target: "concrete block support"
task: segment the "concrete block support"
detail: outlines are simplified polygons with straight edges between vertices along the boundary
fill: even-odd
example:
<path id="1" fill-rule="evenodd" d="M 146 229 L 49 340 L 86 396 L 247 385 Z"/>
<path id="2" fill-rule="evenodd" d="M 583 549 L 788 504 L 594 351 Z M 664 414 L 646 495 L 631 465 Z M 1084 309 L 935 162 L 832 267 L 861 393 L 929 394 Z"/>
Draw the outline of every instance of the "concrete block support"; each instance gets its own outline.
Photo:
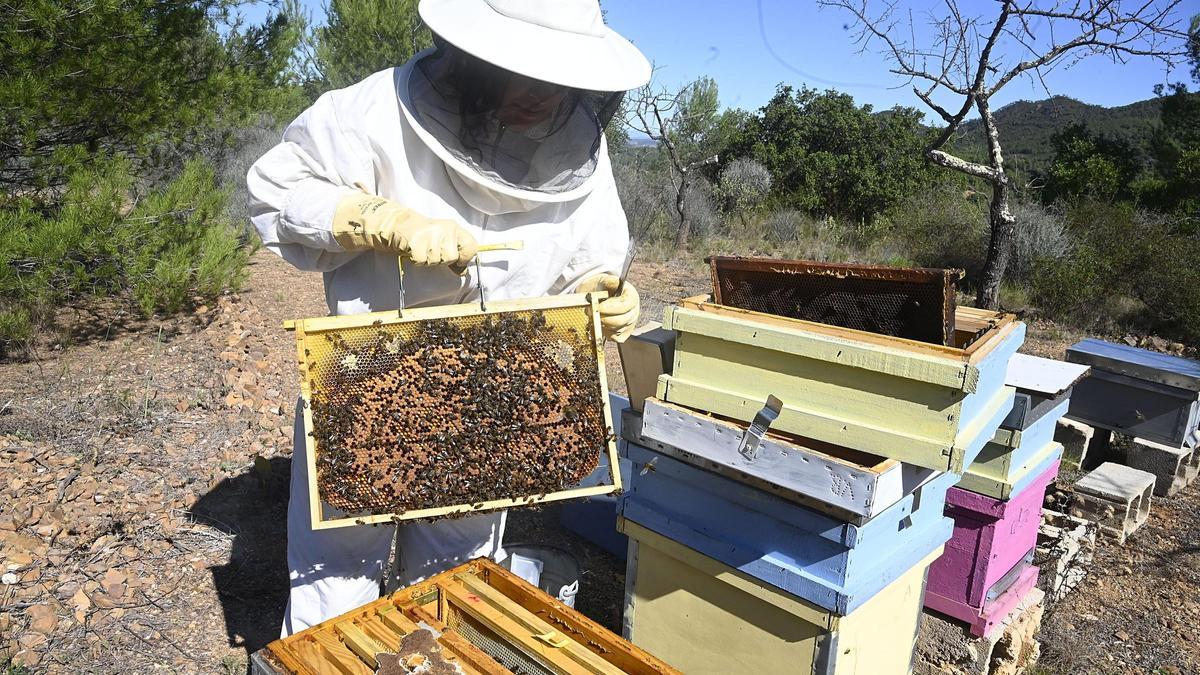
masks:
<path id="1" fill-rule="evenodd" d="M 1188 461 L 1192 458 L 1194 451 L 1186 448 L 1175 448 L 1144 439 L 1135 438 L 1127 456 L 1127 464 L 1131 467 L 1154 474 L 1156 478 L 1154 492 L 1156 496 L 1172 496 L 1187 484 Z"/>
<path id="2" fill-rule="evenodd" d="M 1040 628 L 1045 605 L 1043 592 L 1033 588 L 993 631 L 982 637 L 973 637 L 961 623 L 926 609 L 922 618 L 913 665 L 916 675 L 1016 675 L 1027 671 L 1037 660 L 1040 654 L 1040 645 L 1036 639 Z"/>
<path id="3" fill-rule="evenodd" d="M 1097 522 L 1101 532 L 1116 539 L 1121 544 L 1148 519 L 1155 482 L 1154 474 L 1107 461 L 1076 483 L 1071 515 Z"/>
<path id="4" fill-rule="evenodd" d="M 1187 484 L 1191 484 L 1200 474 L 1200 444 L 1193 449 L 1191 454 L 1185 462 L 1185 480 Z"/>
<path id="5" fill-rule="evenodd" d="M 1060 418 L 1053 439 L 1064 446 L 1064 452 L 1062 458 L 1062 462 L 1064 466 L 1068 465 L 1077 468 L 1081 467 L 1086 456 L 1088 448 L 1095 432 L 1094 428 L 1087 424 L 1066 418 Z"/>
<path id="6" fill-rule="evenodd" d="M 1086 576 L 1093 557 L 1098 527 L 1094 522 L 1047 509 L 1042 512 L 1043 519 L 1039 529 L 1034 562 L 1041 570 L 1038 587 L 1046 593 L 1046 604 L 1056 603 L 1077 587 Z"/>

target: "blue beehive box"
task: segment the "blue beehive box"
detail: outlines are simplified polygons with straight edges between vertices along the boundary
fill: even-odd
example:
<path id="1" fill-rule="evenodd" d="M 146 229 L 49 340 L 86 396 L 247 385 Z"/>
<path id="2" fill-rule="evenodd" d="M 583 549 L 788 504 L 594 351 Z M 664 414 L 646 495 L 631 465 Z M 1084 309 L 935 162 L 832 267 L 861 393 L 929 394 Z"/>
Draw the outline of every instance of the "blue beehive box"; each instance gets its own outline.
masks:
<path id="1" fill-rule="evenodd" d="M 954 524 L 943 515 L 946 490 L 958 480 L 957 474 L 941 474 L 864 524 L 856 525 L 628 442 L 622 450 L 631 463 L 631 479 L 619 503 L 622 517 L 838 615 L 848 614 L 914 566 L 949 539 Z"/>

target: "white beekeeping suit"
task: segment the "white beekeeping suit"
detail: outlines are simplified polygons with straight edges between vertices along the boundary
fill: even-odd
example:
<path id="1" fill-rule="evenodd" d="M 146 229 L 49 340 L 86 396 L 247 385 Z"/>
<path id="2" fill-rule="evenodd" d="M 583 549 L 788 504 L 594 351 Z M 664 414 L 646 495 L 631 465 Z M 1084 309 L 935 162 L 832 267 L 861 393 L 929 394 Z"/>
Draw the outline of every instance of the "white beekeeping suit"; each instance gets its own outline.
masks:
<path id="1" fill-rule="evenodd" d="M 435 35 L 435 45 L 403 66 L 379 72 L 346 89 L 326 93 L 287 128 L 282 142 L 262 157 L 247 174 L 252 221 L 266 247 L 300 269 L 322 272 L 329 312 L 340 315 L 395 309 L 398 305 L 397 255 L 405 255 L 405 306 L 410 307 L 460 303 L 477 299 L 479 286 L 494 300 L 542 296 L 584 289 L 612 289 L 629 244 L 626 221 L 616 191 L 602 132 L 624 92 L 648 82 L 651 67 L 638 50 L 602 23 L 597 0 L 421 0 L 420 14 Z M 394 529 L 366 526 L 312 531 L 309 519 L 305 438 L 299 421 L 295 433 L 288 539 L 291 591 L 283 632 L 290 634 L 376 599 Z M 501 558 L 505 513 L 493 513 L 455 520 L 399 527 L 399 582 L 408 584 L 477 556 Z M 607 333 L 628 328 L 637 318 L 637 293 L 628 283 L 623 294 L 600 305 Z M 461 276 L 457 272 L 480 244 L 522 240 L 523 250 L 487 253 Z"/>

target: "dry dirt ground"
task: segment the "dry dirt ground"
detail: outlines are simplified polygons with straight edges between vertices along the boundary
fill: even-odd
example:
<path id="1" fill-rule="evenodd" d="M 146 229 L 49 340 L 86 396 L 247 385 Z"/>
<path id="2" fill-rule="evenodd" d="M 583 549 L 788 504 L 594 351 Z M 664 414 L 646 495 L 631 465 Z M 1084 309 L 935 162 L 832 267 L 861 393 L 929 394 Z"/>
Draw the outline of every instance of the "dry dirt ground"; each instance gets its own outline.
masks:
<path id="1" fill-rule="evenodd" d="M 245 673 L 248 654 L 277 636 L 287 595 L 285 522 L 295 381 L 292 339 L 280 322 L 324 313 L 319 276 L 298 273 L 261 250 L 253 259 L 247 288 L 181 320 L 138 322 L 111 311 L 66 313 L 62 319 L 72 346 L 41 345 L 30 362 L 0 364 L 0 665 L 9 657 L 37 672 L 106 673 L 120 672 Z M 1047 672 L 1200 672 L 1200 527 L 1196 523 L 1200 483 L 1174 498 L 1156 501 L 1149 524 L 1124 547 L 1102 543 L 1092 575 L 1081 590 L 1048 612 L 1043 662 Z M 509 540 L 555 544 L 573 551 L 584 564 L 578 608 L 613 629 L 618 628 L 624 564 L 559 527 L 557 507 L 512 513 Z M 637 264 L 631 278 L 643 295 L 644 317 L 660 319 L 663 302 L 704 291 L 707 283 L 703 268 Z M 1029 351 L 1057 357 L 1078 336 L 1054 326 L 1033 325 Z M 609 375 L 614 391 L 623 389 L 616 352 L 609 347 Z"/>

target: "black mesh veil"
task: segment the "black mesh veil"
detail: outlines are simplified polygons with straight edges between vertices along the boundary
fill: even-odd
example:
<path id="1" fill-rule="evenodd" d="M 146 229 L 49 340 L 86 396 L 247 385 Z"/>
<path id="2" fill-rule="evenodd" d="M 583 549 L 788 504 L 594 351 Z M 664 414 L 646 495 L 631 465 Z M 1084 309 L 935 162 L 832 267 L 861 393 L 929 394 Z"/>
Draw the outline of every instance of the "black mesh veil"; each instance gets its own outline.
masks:
<path id="1" fill-rule="evenodd" d="M 624 92 L 599 92 L 575 89 L 529 79 L 485 62 L 435 37 L 436 49 L 416 63 L 407 82 L 415 120 L 452 155 L 478 172 L 483 179 L 514 188 L 553 194 L 572 190 L 583 184 L 595 170 L 604 130 L 619 108 Z M 514 104 L 509 99 L 512 90 L 535 91 Z"/>

